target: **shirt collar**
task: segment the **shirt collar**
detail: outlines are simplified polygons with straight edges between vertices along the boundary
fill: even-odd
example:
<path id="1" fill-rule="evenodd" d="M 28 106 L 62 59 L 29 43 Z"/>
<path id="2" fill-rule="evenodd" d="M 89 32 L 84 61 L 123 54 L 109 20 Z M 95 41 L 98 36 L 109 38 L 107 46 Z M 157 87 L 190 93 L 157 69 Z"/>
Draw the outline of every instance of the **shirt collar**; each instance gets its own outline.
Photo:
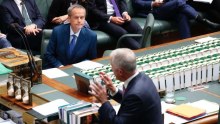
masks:
<path id="1" fill-rule="evenodd" d="M 125 89 L 126 89 L 129 83 L 133 78 L 139 74 L 139 72 L 137 70 L 136 73 L 130 77 L 126 80 L 124 81 L 124 85 Z"/>
<path id="2" fill-rule="evenodd" d="M 14 0 L 17 5 L 21 5 L 21 0 Z"/>
<path id="3" fill-rule="evenodd" d="M 71 26 L 70 27 L 70 34 L 71 36 L 74 35 L 77 37 L 78 37 L 81 30 L 81 29 L 76 33 L 73 32 Z"/>

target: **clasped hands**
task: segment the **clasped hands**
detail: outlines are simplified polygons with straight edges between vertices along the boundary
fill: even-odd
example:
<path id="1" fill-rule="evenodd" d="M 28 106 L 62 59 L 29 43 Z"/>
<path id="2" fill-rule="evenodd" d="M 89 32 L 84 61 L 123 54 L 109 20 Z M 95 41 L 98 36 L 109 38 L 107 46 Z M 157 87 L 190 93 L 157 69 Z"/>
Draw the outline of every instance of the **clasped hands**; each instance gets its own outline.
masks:
<path id="1" fill-rule="evenodd" d="M 102 86 L 100 83 L 96 82 L 95 82 L 91 84 L 90 85 L 91 92 L 90 90 L 89 93 L 95 97 L 98 101 L 99 102 L 103 104 L 104 103 L 108 100 L 107 89 L 111 92 L 114 93 L 116 92 L 116 88 L 113 84 L 111 78 L 108 77 L 104 72 L 100 72 L 100 74 L 99 74 L 102 81 L 104 81 L 105 86 Z"/>
<path id="2" fill-rule="evenodd" d="M 31 24 L 29 25 L 28 25 L 24 27 L 25 33 L 27 35 L 31 35 L 31 34 L 35 35 L 41 31 L 43 29 L 37 28 L 36 24 Z"/>
<path id="3" fill-rule="evenodd" d="M 126 12 L 122 14 L 122 17 L 120 17 L 112 16 L 111 21 L 113 23 L 118 24 L 116 25 L 121 25 L 125 23 L 126 21 L 130 21 L 131 19 L 130 14 L 129 16 L 127 12 Z"/>

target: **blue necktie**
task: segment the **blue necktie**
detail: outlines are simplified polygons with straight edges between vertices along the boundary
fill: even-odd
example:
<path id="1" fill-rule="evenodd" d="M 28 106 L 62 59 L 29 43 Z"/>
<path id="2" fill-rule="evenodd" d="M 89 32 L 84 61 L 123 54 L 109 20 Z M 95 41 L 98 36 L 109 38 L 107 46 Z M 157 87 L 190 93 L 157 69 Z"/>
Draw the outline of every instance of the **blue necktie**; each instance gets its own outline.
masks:
<path id="1" fill-rule="evenodd" d="M 115 13 L 115 14 L 117 17 L 121 17 L 121 15 L 117 5 L 115 1 L 116 0 L 110 0 L 113 6 Z"/>
<path id="2" fill-rule="evenodd" d="M 68 53 L 68 57 L 71 58 L 74 50 L 75 45 L 76 35 L 72 35 L 72 39 L 70 44 L 69 45 Z"/>
<path id="3" fill-rule="evenodd" d="M 25 23 L 25 25 L 29 25 L 32 24 L 32 21 L 31 21 L 27 11 L 27 9 L 25 5 L 24 1 L 21 2 L 22 10 L 22 15 L 24 19 Z"/>

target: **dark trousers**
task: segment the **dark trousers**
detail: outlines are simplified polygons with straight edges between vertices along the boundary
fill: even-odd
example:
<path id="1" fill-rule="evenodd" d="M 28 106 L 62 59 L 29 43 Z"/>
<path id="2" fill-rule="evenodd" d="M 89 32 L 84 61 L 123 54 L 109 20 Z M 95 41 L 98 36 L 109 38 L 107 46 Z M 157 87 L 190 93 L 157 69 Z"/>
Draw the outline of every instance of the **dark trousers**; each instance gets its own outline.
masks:
<path id="1" fill-rule="evenodd" d="M 29 44 L 31 50 L 33 51 L 40 52 L 41 47 L 42 33 L 43 32 L 39 32 L 36 36 L 34 35 L 25 36 L 27 37 L 27 41 Z M 20 49 L 26 49 L 25 45 L 23 41 L 26 39 L 24 37 L 24 39 L 19 35 L 16 33 L 12 33 L 14 34 L 8 34 L 7 38 L 11 43 L 13 47 Z"/>
<path id="2" fill-rule="evenodd" d="M 189 22 L 188 23 L 189 19 L 195 19 L 197 17 L 198 13 L 195 9 L 190 6 L 191 5 L 186 4 L 185 0 L 167 0 L 162 6 L 153 8 L 153 15 L 154 15 L 156 19 L 167 20 L 175 20 L 177 23 L 181 38 L 186 38 L 191 37 Z"/>
<path id="3" fill-rule="evenodd" d="M 130 33 L 135 34 L 141 34 L 142 32 L 142 28 L 133 20 L 128 21 L 130 22 L 126 22 L 122 25 L 117 25 L 113 23 L 101 23 L 98 28 L 100 30 L 105 32 L 109 34 L 117 39 L 119 39 L 122 35 Z M 141 47 L 138 40 L 139 39 L 127 38 L 124 40 L 123 41 L 123 46 L 124 46 L 131 49 L 139 49 Z"/>

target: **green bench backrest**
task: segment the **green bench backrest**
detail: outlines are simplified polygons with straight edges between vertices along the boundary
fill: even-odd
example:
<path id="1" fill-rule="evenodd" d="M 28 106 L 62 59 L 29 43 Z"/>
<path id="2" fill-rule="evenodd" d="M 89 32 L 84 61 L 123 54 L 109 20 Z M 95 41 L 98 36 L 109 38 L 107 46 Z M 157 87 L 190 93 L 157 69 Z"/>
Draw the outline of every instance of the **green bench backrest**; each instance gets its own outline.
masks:
<path id="1" fill-rule="evenodd" d="M 47 15 L 49 10 L 49 8 L 53 0 L 35 0 L 40 12 L 45 19 L 47 19 Z"/>

